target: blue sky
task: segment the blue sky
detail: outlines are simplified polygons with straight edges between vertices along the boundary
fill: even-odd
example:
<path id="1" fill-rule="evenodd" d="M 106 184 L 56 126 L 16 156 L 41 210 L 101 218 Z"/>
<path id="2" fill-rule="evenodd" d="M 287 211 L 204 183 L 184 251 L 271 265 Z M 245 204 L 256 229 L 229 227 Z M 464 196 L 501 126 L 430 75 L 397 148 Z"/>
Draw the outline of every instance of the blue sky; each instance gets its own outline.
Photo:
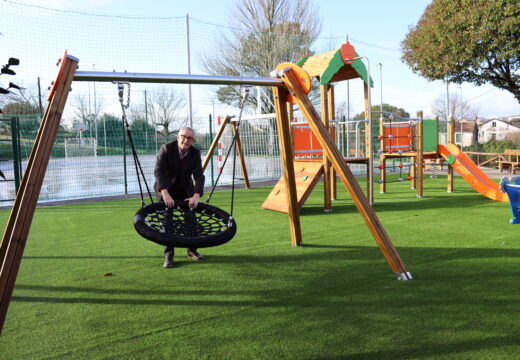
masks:
<path id="1" fill-rule="evenodd" d="M 343 38 L 347 35 L 359 54 L 370 58 L 372 76 L 375 82 L 372 98 L 372 104 L 380 104 L 382 86 L 383 102 L 401 107 L 413 114 L 418 110 L 423 110 L 427 116 L 430 112 L 430 105 L 438 98 L 445 97 L 446 87 L 442 81 L 430 82 L 414 74 L 401 62 L 399 47 L 410 26 L 416 23 L 430 1 L 424 0 L 406 0 L 386 1 L 382 0 L 344 1 L 321 0 L 316 2 L 323 22 L 322 37 Z M 16 2 L 31 3 L 50 8 L 63 9 L 93 13 L 126 16 L 174 17 L 189 14 L 191 18 L 211 23 L 225 25 L 229 23 L 230 10 L 237 0 L 200 0 L 196 1 L 162 0 L 148 1 L 122 0 L 49 0 L 45 1 L 29 0 L 15 0 Z M 487 86 L 476 87 L 469 84 L 451 84 L 450 91 L 459 94 L 474 107 L 478 109 L 479 116 L 486 117 L 516 115 L 520 114 L 520 106 L 510 93 Z M 358 112 L 361 103 L 354 101 L 354 111 Z M 376 67 L 377 63 L 382 63 L 382 70 Z"/>

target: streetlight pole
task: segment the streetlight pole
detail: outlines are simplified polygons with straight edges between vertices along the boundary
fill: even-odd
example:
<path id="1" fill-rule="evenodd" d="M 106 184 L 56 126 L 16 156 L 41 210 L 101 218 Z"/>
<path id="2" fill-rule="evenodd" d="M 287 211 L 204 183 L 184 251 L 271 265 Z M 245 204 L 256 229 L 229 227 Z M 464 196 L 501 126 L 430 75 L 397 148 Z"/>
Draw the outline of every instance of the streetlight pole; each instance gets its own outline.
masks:
<path id="1" fill-rule="evenodd" d="M 367 123 L 366 134 L 366 142 L 365 146 L 366 150 L 366 157 L 368 157 L 368 194 L 367 198 L 371 206 L 374 204 L 373 191 L 373 155 L 372 136 L 371 93 L 371 86 L 370 63 L 369 58 L 365 56 L 360 56 L 350 59 L 344 59 L 352 62 L 356 60 L 366 60 L 367 75 L 367 79 L 366 83 L 367 89 L 366 107 L 365 114 Z"/>
<path id="2" fill-rule="evenodd" d="M 458 87 L 460 91 L 460 98 L 458 102 L 459 104 L 459 120 L 460 138 L 460 144 L 462 147 L 463 133 L 462 122 L 463 114 L 463 110 L 464 108 L 462 102 L 463 102 L 462 95 L 462 88 L 463 87 L 459 86 Z"/>
<path id="3" fill-rule="evenodd" d="M 380 72 L 380 109 L 381 115 L 379 116 L 383 117 L 383 95 L 382 78 L 382 64 L 380 63 L 379 62 L 376 66 L 379 68 Z"/>
<path id="4" fill-rule="evenodd" d="M 94 111 L 94 115 L 95 133 L 95 141 L 97 142 L 98 137 L 97 120 L 97 108 L 96 89 L 96 84 L 94 81 L 93 86 L 93 91 Z M 93 64 L 93 71 L 95 71 L 95 64 Z"/>
<path id="5" fill-rule="evenodd" d="M 187 12 L 185 20 L 186 25 L 186 48 L 187 58 L 188 74 L 191 74 L 191 63 L 190 42 L 189 19 L 189 15 Z M 191 84 L 192 83 L 188 84 L 188 107 L 189 125 L 192 129 L 193 127 L 193 120 L 192 97 L 192 91 Z"/>
<path id="6" fill-rule="evenodd" d="M 449 118 L 449 112 L 450 114 L 449 107 L 449 82 L 446 78 L 446 120 L 450 119 Z"/>

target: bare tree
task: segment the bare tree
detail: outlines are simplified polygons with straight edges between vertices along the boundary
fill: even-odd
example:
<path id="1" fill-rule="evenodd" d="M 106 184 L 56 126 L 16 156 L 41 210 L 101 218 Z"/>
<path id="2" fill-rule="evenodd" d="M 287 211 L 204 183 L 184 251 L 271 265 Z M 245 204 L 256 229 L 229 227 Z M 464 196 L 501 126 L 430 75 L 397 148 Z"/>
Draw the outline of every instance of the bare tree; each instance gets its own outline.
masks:
<path id="1" fill-rule="evenodd" d="M 76 94 L 73 100 L 72 105 L 74 109 L 75 117 L 73 121 L 73 125 L 80 123 L 88 124 L 89 136 L 93 136 L 97 126 L 97 122 L 100 117 L 103 106 L 103 101 L 99 99 L 92 103 L 84 94 Z"/>
<path id="2" fill-rule="evenodd" d="M 313 4 L 312 0 L 238 0 L 231 16 L 233 29 L 230 36 L 223 34 L 216 45 L 217 49 L 225 49 L 221 56 L 206 57 L 202 60 L 203 65 L 208 72 L 215 75 L 237 76 L 252 75 L 266 77 L 279 64 L 283 62 L 296 62 L 303 56 L 310 53 L 310 47 L 318 36 L 321 30 L 321 22 L 317 9 Z M 223 86 L 216 91 L 219 101 L 228 104 L 236 104 L 239 97 L 239 89 L 235 86 Z M 266 99 L 263 103 L 263 112 L 273 112 L 272 105 Z M 256 98 L 251 97 L 249 101 L 256 106 Z M 265 94 L 271 99 L 270 89 L 266 89 Z"/>
<path id="3" fill-rule="evenodd" d="M 42 99 L 42 106 L 45 105 L 47 96 L 42 95 L 43 99 L 39 98 L 37 86 L 31 85 L 22 87 L 10 83 L 10 85 L 14 85 L 15 87 L 9 89 L 9 93 L 4 96 L 0 97 L 0 108 L 5 108 L 4 112 L 7 113 L 23 115 L 24 114 L 41 114 L 39 103 Z"/>
<path id="4" fill-rule="evenodd" d="M 431 106 L 433 114 L 441 118 L 446 119 L 448 115 L 453 117 L 455 119 L 475 119 L 478 117 L 479 109 L 472 106 L 467 102 L 458 94 L 451 94 L 449 97 L 449 112 L 446 111 L 447 107 L 446 101 L 446 97 L 442 95 L 437 98 Z"/>
<path id="5" fill-rule="evenodd" d="M 176 131 L 182 127 L 188 125 L 188 118 L 179 114 L 186 104 L 186 99 L 183 93 L 178 91 L 172 87 L 162 86 L 150 92 L 147 109 L 149 117 L 154 124 L 160 128 L 160 133 L 165 136 L 167 136 L 171 133 Z M 140 112 L 144 113 L 145 110 L 143 105 Z"/>

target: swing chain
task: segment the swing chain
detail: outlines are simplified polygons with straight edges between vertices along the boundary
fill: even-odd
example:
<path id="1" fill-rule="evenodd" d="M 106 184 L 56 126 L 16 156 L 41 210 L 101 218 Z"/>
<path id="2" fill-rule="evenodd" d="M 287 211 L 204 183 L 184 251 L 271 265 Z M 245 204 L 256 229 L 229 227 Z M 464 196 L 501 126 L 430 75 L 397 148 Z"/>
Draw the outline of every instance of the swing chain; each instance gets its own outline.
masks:
<path id="1" fill-rule="evenodd" d="M 130 105 L 130 93 L 131 95 L 130 87 L 130 83 L 128 82 L 118 82 L 117 85 L 118 87 L 119 101 L 121 105 L 124 120 L 126 121 L 126 109 L 128 109 Z M 124 93 L 125 83 L 128 87 L 127 92 L 127 101 L 125 106 L 124 102 Z"/>
<path id="2" fill-rule="evenodd" d="M 123 125 L 124 125 L 126 129 L 127 135 L 131 148 L 140 192 L 141 200 L 141 206 L 144 207 L 145 205 L 144 199 L 143 188 L 141 182 L 141 176 L 149 196 L 151 203 L 153 203 L 153 199 L 143 170 L 134 144 L 129 122 L 128 121 L 126 111 L 130 105 L 130 94 L 131 94 L 129 82 L 117 82 L 118 91 L 120 106 L 121 104 Z M 125 106 L 124 102 L 124 93 L 125 83 L 127 86 L 127 101 Z"/>

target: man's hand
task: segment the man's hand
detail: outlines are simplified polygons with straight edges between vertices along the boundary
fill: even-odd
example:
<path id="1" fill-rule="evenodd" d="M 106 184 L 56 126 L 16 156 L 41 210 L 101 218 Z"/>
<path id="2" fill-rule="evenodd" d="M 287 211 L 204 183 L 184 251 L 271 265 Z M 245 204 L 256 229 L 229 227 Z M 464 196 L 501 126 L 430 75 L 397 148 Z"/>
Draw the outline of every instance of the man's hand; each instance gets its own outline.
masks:
<path id="1" fill-rule="evenodd" d="M 167 207 L 171 208 L 174 207 L 174 201 L 170 195 L 167 189 L 162 189 L 161 192 L 162 198 Z"/>
<path id="2" fill-rule="evenodd" d="M 191 197 L 184 200 L 187 201 L 188 201 L 189 208 L 192 209 L 196 208 L 199 202 L 200 196 L 200 194 L 196 193 Z"/>

